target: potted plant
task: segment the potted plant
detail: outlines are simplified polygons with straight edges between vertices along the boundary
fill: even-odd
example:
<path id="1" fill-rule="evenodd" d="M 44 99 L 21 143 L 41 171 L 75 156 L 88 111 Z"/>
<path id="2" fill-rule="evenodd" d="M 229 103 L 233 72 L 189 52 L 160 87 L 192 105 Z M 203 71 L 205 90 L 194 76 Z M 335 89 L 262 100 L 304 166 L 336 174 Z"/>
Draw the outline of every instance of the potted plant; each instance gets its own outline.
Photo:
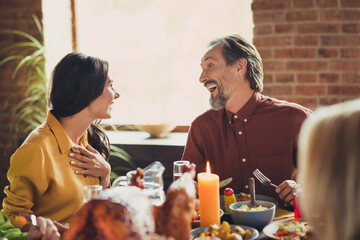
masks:
<path id="1" fill-rule="evenodd" d="M 34 21 L 39 31 L 40 40 L 23 31 L 15 30 L 4 30 L 3 33 L 12 34 L 25 40 L 23 41 L 15 43 L 1 50 L 1 55 L 5 54 L 6 57 L 0 61 L 0 66 L 10 62 L 17 62 L 11 76 L 13 86 L 24 91 L 22 100 L 15 105 L 10 103 L 10 98 L 5 102 L 2 117 L 6 116 L 10 117 L 9 127 L 8 129 L 10 138 L 8 139 L 7 144 L 13 148 L 19 147 L 19 139 L 23 139 L 34 129 L 40 124 L 46 120 L 46 100 L 47 80 L 45 72 L 45 56 L 44 58 L 45 49 L 43 43 L 43 33 L 41 24 L 38 18 L 33 14 Z"/>

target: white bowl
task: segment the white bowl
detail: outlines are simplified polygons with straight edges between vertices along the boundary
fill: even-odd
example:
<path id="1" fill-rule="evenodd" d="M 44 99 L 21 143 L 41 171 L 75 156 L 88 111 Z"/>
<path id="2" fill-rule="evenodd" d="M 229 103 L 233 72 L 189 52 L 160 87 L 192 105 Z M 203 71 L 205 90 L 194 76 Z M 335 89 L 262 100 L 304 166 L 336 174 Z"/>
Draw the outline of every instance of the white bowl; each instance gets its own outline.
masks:
<path id="1" fill-rule="evenodd" d="M 238 210 L 238 208 L 242 206 L 242 205 L 246 205 L 250 206 L 250 201 L 243 201 L 234 203 L 229 206 L 231 216 L 235 224 L 250 226 L 256 228 L 260 230 L 267 225 L 272 221 L 275 215 L 275 211 L 276 205 L 272 202 L 256 200 L 256 205 L 260 205 L 264 207 L 267 207 L 268 209 L 260 211 L 248 212 Z"/>
<path id="2" fill-rule="evenodd" d="M 278 205 L 278 203 L 276 199 L 271 197 L 259 194 L 255 194 L 257 200 L 272 202 L 276 205 Z M 224 210 L 224 214 L 230 214 L 230 212 L 226 212 L 225 209 L 224 195 L 220 195 L 220 208 Z M 238 195 L 239 194 L 235 194 L 236 198 Z"/>
<path id="3" fill-rule="evenodd" d="M 164 134 L 171 132 L 176 126 L 177 125 L 169 124 L 150 124 L 146 125 L 134 125 L 134 127 L 138 130 L 147 132 L 150 134 L 150 138 L 162 138 L 166 135 Z"/>

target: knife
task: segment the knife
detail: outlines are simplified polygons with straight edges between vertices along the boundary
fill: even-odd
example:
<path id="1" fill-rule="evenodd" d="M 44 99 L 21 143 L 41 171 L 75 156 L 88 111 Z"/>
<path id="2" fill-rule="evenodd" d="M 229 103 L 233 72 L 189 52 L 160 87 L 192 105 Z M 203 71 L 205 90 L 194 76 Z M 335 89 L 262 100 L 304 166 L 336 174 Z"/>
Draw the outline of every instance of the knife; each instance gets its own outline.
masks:
<path id="1" fill-rule="evenodd" d="M 230 182 L 231 183 L 233 179 L 232 178 L 231 176 L 230 178 L 228 178 L 224 180 L 220 181 L 219 185 L 219 189 L 220 188 L 227 186 Z"/>
<path id="2" fill-rule="evenodd" d="M 256 198 L 255 195 L 255 181 L 253 177 L 250 177 L 249 180 L 250 189 L 251 201 L 251 207 L 255 207 L 256 206 L 255 203 Z"/>

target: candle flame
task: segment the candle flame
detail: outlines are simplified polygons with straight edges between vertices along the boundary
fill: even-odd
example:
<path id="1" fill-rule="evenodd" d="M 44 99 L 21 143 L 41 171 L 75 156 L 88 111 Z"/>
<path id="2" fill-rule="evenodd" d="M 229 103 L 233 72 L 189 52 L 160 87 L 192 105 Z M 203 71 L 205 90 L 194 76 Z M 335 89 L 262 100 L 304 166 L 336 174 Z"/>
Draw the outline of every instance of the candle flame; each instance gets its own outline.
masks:
<path id="1" fill-rule="evenodd" d="M 209 161 L 207 161 L 206 166 L 206 172 L 210 174 L 211 172 L 210 165 Z"/>

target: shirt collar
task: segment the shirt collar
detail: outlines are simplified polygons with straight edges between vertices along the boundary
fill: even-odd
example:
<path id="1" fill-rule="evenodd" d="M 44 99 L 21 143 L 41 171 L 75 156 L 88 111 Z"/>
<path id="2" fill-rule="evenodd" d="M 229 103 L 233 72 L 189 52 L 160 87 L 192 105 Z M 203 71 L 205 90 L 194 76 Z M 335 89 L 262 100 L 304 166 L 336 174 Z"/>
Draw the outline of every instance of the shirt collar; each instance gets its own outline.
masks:
<path id="1" fill-rule="evenodd" d="M 261 100 L 261 94 L 258 92 L 254 92 L 252 96 L 250 98 L 240 110 L 236 113 L 235 114 L 227 110 L 226 109 L 226 114 L 229 120 L 231 120 L 232 119 L 234 115 L 236 115 L 241 118 L 246 118 L 248 121 L 251 117 L 251 116 L 257 107 Z"/>
<path id="2" fill-rule="evenodd" d="M 50 128 L 54 135 L 56 139 L 61 152 L 62 153 L 66 152 L 67 150 L 71 149 L 76 151 L 77 150 L 73 147 L 76 145 L 72 141 L 68 136 L 64 129 L 56 117 L 50 112 L 48 112 L 47 120 L 47 124 Z M 86 146 L 88 145 L 88 138 L 87 131 L 85 131 L 85 132 L 81 137 L 79 141 L 79 145 Z"/>

